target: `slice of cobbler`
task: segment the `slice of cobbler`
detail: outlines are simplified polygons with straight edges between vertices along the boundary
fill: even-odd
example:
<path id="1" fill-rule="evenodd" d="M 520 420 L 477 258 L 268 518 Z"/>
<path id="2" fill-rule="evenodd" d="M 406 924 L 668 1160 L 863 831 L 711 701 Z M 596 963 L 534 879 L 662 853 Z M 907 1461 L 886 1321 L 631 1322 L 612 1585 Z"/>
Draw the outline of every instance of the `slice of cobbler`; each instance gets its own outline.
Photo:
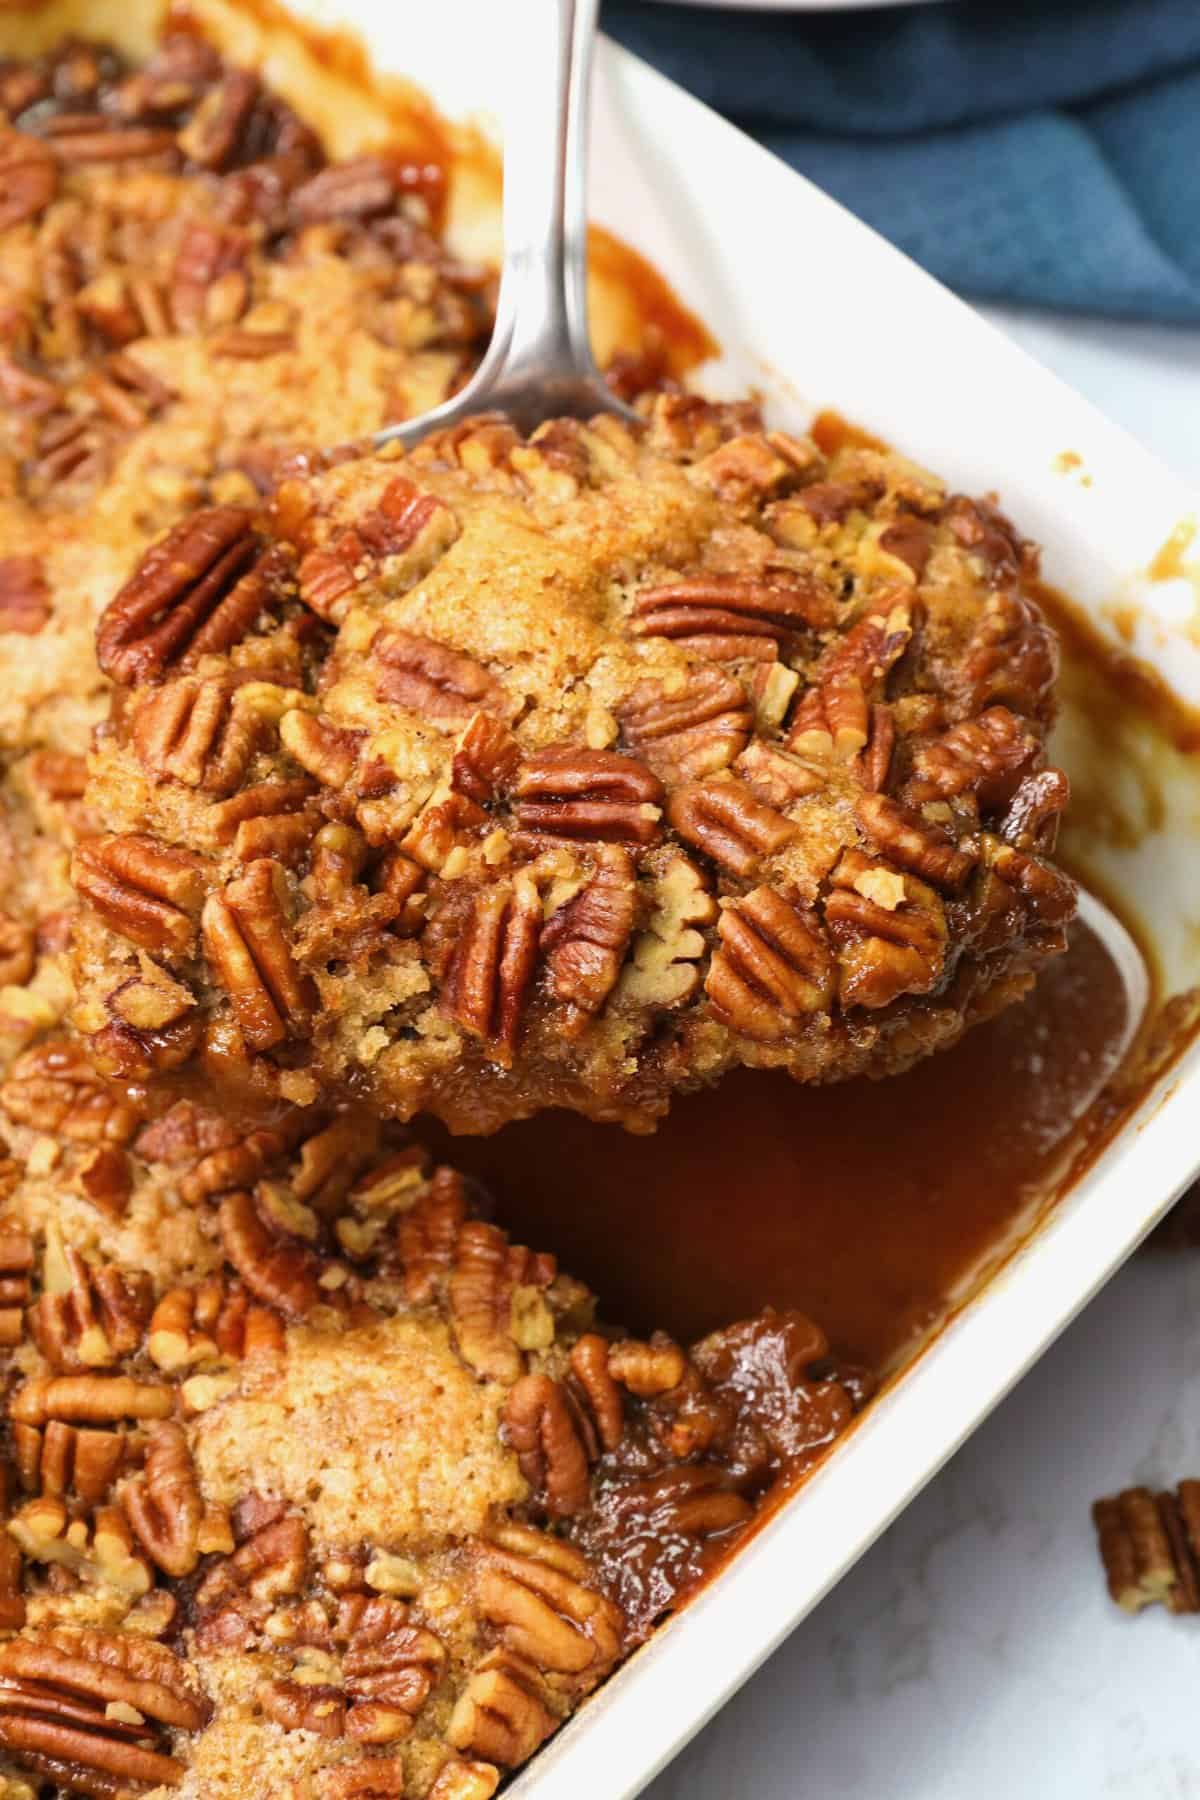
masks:
<path id="1" fill-rule="evenodd" d="M 734 1065 L 781 1066 L 803 1082 L 898 1071 L 1024 992 L 1074 912 L 1073 885 L 1047 860 L 1068 784 L 1045 760 L 1056 670 L 1056 641 L 1028 593 L 1036 556 L 992 506 L 958 497 L 898 456 L 852 446 L 825 459 L 813 443 L 762 429 L 753 410 L 667 394 L 648 404 L 645 427 L 556 421 L 524 441 L 497 419 L 437 436 L 411 454 L 293 470 L 264 512 L 213 506 L 183 523 L 147 553 L 103 615 L 96 644 L 118 696 L 93 761 L 88 801 L 105 831 L 77 854 L 74 878 L 93 920 L 81 939 L 82 1022 L 103 1068 L 138 1080 L 197 1056 L 235 1084 L 305 1102 L 329 1086 L 403 1119 L 424 1108 L 471 1132 L 557 1105 L 644 1128 L 680 1089 L 714 1081 Z"/>

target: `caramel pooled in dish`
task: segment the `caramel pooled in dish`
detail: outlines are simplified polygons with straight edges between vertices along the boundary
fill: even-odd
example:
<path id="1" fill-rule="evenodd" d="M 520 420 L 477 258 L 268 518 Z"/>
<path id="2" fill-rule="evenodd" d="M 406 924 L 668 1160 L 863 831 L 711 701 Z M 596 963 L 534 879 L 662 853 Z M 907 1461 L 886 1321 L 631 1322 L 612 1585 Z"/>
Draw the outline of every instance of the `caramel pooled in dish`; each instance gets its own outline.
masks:
<path id="1" fill-rule="evenodd" d="M 303 1103 L 332 1088 L 401 1119 L 425 1109 L 472 1133 L 557 1105 L 644 1129 L 683 1090 L 749 1062 L 812 1082 L 899 1071 L 1026 991 L 1043 956 L 1062 948 L 1075 890 L 1047 859 L 1068 784 L 1045 760 L 1058 653 L 1053 635 L 1024 589 L 1036 557 L 992 506 L 960 498 L 898 456 L 852 446 L 824 459 L 813 443 L 763 429 L 753 409 L 669 394 L 645 401 L 645 426 L 555 421 L 525 440 L 494 419 L 433 437 L 407 458 L 383 456 L 283 478 L 267 508 L 207 507 L 148 550 L 102 615 L 96 647 L 118 693 L 93 761 L 87 800 L 104 831 L 77 853 L 73 878 L 93 921 L 80 938 L 81 1023 L 105 1072 L 140 1081 L 199 1057 L 214 1076 Z"/>

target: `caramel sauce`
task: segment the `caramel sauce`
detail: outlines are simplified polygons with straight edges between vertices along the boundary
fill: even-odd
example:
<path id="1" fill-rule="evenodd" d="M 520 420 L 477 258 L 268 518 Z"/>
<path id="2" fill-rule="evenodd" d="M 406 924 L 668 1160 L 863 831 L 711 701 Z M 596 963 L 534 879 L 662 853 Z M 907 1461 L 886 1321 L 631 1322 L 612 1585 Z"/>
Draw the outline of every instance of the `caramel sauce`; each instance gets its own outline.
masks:
<path id="1" fill-rule="evenodd" d="M 1082 1117 L 1116 1066 L 1125 1022 L 1125 994 L 1118 972 L 1098 938 L 1078 924 L 1068 954 L 1049 962 L 1030 998 L 969 1033 L 957 1047 L 892 1080 L 806 1089 L 779 1075 L 744 1071 L 715 1090 L 679 1101 L 655 1135 L 644 1139 L 558 1112 L 509 1127 L 492 1139 L 440 1139 L 439 1147 L 490 1187 L 502 1223 L 524 1242 L 554 1245 L 562 1266 L 596 1287 L 606 1316 L 640 1332 L 661 1326 L 686 1341 L 768 1305 L 802 1310 L 820 1322 L 837 1348 L 881 1370 L 940 1323 L 979 1270 L 1029 1228 L 1079 1141 Z"/>

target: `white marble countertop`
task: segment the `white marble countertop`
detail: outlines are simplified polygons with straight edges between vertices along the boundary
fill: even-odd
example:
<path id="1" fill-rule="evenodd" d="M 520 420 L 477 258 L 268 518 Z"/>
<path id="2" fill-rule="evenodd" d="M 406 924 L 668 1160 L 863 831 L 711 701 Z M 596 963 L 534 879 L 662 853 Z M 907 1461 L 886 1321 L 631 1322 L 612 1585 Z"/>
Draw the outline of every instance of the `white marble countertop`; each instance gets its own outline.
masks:
<path id="1" fill-rule="evenodd" d="M 1200 1661 L 1200 1625 L 1154 1609 L 1128 1620 L 1107 1601 L 1089 1517 L 1092 1498 L 1138 1480 L 1163 1485 L 1200 1471 L 1200 1253 L 1135 1257 L 831 1596 L 647 1792 L 647 1800 L 918 1800 L 1183 1800 L 1200 1796 L 1200 1744 L 1194 1724 Z M 1200 333 L 989 311 L 989 316 L 1196 484 L 1200 504 Z"/>

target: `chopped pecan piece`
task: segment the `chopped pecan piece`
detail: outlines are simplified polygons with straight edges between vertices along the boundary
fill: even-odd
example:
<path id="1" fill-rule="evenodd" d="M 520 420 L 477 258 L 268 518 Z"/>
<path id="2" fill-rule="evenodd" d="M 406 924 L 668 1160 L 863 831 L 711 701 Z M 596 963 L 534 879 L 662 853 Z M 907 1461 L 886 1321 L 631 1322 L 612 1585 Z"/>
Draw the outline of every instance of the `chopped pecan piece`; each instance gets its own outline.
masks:
<path id="1" fill-rule="evenodd" d="M 800 1018 L 829 1008 L 834 984 L 833 960 L 815 915 L 799 908 L 770 886 L 759 886 L 739 900 L 724 904 L 717 925 L 720 946 L 713 955 L 705 985 L 709 998 L 733 1027 L 753 1038 L 769 1041 L 786 1035 Z"/>
<path id="2" fill-rule="evenodd" d="M 630 854 L 618 845 L 600 845 L 593 877 L 581 891 L 553 914 L 541 933 L 540 948 L 545 958 L 556 997 L 590 1015 L 599 1011 L 616 985 L 636 921 L 637 903 L 633 863 Z"/>
<path id="3" fill-rule="evenodd" d="M 32 928 L 4 913 L 0 913 L 0 986 L 23 986 L 33 974 L 36 958 L 34 933 Z"/>
<path id="4" fill-rule="evenodd" d="M 76 890 L 102 919 L 128 940 L 150 950 L 185 956 L 195 944 L 196 918 L 203 900 L 204 884 L 200 862 L 188 852 L 162 845 L 152 837 L 133 834 L 93 839 L 79 847 L 72 861 L 72 879 Z"/>
<path id="5" fill-rule="evenodd" d="M 507 1065 L 513 1057 L 528 988 L 533 975 L 542 923 L 542 908 L 532 879 L 519 874 L 515 881 L 495 882 L 476 893 L 458 936 L 445 977 L 440 1002 L 443 1011 L 471 1033 L 483 1039 L 496 1060 Z"/>
<path id="6" fill-rule="evenodd" d="M 655 842 L 661 833 L 661 803 L 665 794 L 661 782 L 642 761 L 616 752 L 563 746 L 538 752 L 522 765 L 515 782 L 517 831 L 532 837 L 564 837 L 569 839 L 616 840 L 645 846 Z"/>
<path id="7" fill-rule="evenodd" d="M 705 574 L 642 590 L 635 596 L 631 628 L 636 635 L 656 635 L 682 640 L 686 645 L 717 660 L 770 655 L 789 648 L 800 634 L 829 628 L 835 622 L 836 610 L 832 594 L 817 580 L 778 571 L 757 578 L 731 574 Z"/>
<path id="8" fill-rule="evenodd" d="M 25 132 L 5 131 L 0 137 L 0 231 L 38 216 L 55 199 L 59 185 L 59 164 L 53 152 L 36 138 Z"/>
<path id="9" fill-rule="evenodd" d="M 4 1691 L 0 1714 L 0 1745 L 19 1758 L 49 1759 L 66 1773 L 67 1784 L 85 1792 L 118 1794 L 131 1786 L 176 1786 L 183 1777 L 183 1764 L 167 1752 L 170 1730 L 197 1731 L 206 1723 L 212 1708 L 193 1686 L 185 1665 L 167 1647 L 132 1633 L 60 1627 L 0 1643 L 0 1678 Z M 96 1787 L 97 1778 L 107 1778 L 111 1785 Z"/>
<path id="10" fill-rule="evenodd" d="M 1000 834 L 1005 842 L 1022 851 L 1048 853 L 1055 847 L 1060 819 L 1069 802 L 1070 788 L 1068 778 L 1062 770 L 1051 768 L 1024 777 L 1014 794 L 1000 826 Z"/>
<path id="11" fill-rule="evenodd" d="M 55 1570 L 64 1570 L 83 1582 L 108 1589 L 128 1602 L 145 1596 L 152 1586 L 152 1572 L 144 1560 L 134 1552 L 133 1538 L 118 1507 L 93 1503 L 88 1521 L 72 1516 L 72 1510 L 48 1489 L 43 1495 L 23 1505 L 8 1523 L 10 1537 L 29 1560 Z"/>
<path id="12" fill-rule="evenodd" d="M 447 1290 L 451 1324 L 460 1354 L 476 1373 L 485 1378 L 515 1382 L 522 1373 L 523 1363 L 517 1341 L 518 1305 L 528 1290 L 528 1299 L 539 1302 L 539 1291 L 551 1282 L 556 1271 L 554 1259 L 510 1243 L 499 1229 L 482 1221 L 467 1221 L 457 1232 Z"/>
<path id="13" fill-rule="evenodd" d="M 825 784 L 824 775 L 794 755 L 755 738 L 738 758 L 735 766 L 737 775 L 765 802 L 780 809 L 821 790 Z"/>
<path id="14" fill-rule="evenodd" d="M 262 1052 L 306 1030 L 315 1002 L 315 987 L 298 967 L 290 943 L 281 895 L 284 875 L 278 862 L 266 858 L 254 861 L 218 895 L 212 895 L 205 904 L 201 921 L 206 948 L 219 978 L 233 1004 L 248 1048 Z"/>
<path id="15" fill-rule="evenodd" d="M 30 636 L 39 635 L 52 616 L 49 592 L 40 557 L 26 555 L 13 555 L 0 558 L 0 633 L 10 632 Z"/>
<path id="16" fill-rule="evenodd" d="M 702 664 L 690 670 L 677 686 L 658 680 L 645 680 L 637 684 L 616 712 L 626 739 L 664 781 L 674 782 L 702 778 L 730 765 L 746 747 L 754 725 L 754 713 L 742 683 L 724 669 Z"/>
<path id="17" fill-rule="evenodd" d="M 540 1498 L 548 1515 L 554 1518 L 568 1517 L 587 1505 L 590 1491 L 588 1457 L 567 1395 L 562 1385 L 543 1374 L 528 1374 L 519 1378 L 507 1395 L 504 1412 L 504 1425 L 508 1441 L 516 1454 L 522 1472 L 536 1498 Z"/>
<path id="18" fill-rule="evenodd" d="M 266 1223 L 253 1197 L 247 1193 L 232 1193 L 222 1200 L 219 1213 L 222 1241 L 227 1257 L 255 1299 L 291 1318 L 302 1318 L 322 1300 L 320 1259 L 303 1240 L 283 1234 Z"/>
<path id="19" fill-rule="evenodd" d="M 681 838 L 738 876 L 749 877 L 755 873 L 762 858 L 780 851 L 794 836 L 795 826 L 785 816 L 756 797 L 745 783 L 730 778 L 684 785 L 671 794 L 668 804 L 668 817 Z"/>
<path id="20" fill-rule="evenodd" d="M 429 1800 L 492 1800 L 500 1781 L 499 1770 L 490 1763 L 453 1761 L 442 1769 L 430 1791 Z"/>
<path id="21" fill-rule="evenodd" d="M 220 506 L 203 509 L 173 528 L 164 539 L 146 552 L 133 576 L 107 606 L 97 631 L 97 656 L 102 670 L 120 684 L 131 685 L 156 677 L 173 662 L 227 649 L 243 637 L 268 601 L 267 582 L 255 564 L 258 552 L 249 513 L 238 507 Z"/>
<path id="22" fill-rule="evenodd" d="M 907 649 L 912 637 L 912 613 L 909 604 L 899 600 L 886 612 L 868 614 L 824 652 L 818 663 L 813 683 L 795 710 L 788 733 L 787 747 L 798 755 L 826 759 L 831 755 L 845 761 L 861 752 L 870 740 L 871 702 L 881 694 L 889 672 Z"/>
<path id="23" fill-rule="evenodd" d="M 249 294 L 245 265 L 249 247 L 245 233 L 211 221 L 198 219 L 189 222 L 179 242 L 170 280 L 170 305 L 176 331 L 195 332 L 207 325 L 218 326 L 231 324 L 244 311 Z"/>
<path id="24" fill-rule="evenodd" d="M 1095 1501 L 1092 1511 L 1110 1596 L 1124 1611 L 1136 1612 L 1148 1604 L 1163 1603 L 1173 1613 L 1200 1613 L 1200 1481 L 1184 1480 L 1172 1491 L 1154 1494 L 1143 1486 Z"/>
<path id="25" fill-rule="evenodd" d="M 692 997 L 700 983 L 699 963 L 707 948 L 702 929 L 711 925 L 717 917 L 717 905 L 699 872 L 686 856 L 676 851 L 654 885 L 654 907 L 647 930 L 636 939 L 631 959 L 621 979 L 621 992 L 636 1002 L 665 1006 L 681 1004 Z"/>
<path id="26" fill-rule="evenodd" d="M 401 706 L 443 729 L 462 729 L 479 709 L 509 719 L 516 709 L 499 681 L 474 659 L 427 638 L 397 629 L 382 630 L 372 645 L 372 656 L 382 667 L 375 686 L 378 699 Z"/>

